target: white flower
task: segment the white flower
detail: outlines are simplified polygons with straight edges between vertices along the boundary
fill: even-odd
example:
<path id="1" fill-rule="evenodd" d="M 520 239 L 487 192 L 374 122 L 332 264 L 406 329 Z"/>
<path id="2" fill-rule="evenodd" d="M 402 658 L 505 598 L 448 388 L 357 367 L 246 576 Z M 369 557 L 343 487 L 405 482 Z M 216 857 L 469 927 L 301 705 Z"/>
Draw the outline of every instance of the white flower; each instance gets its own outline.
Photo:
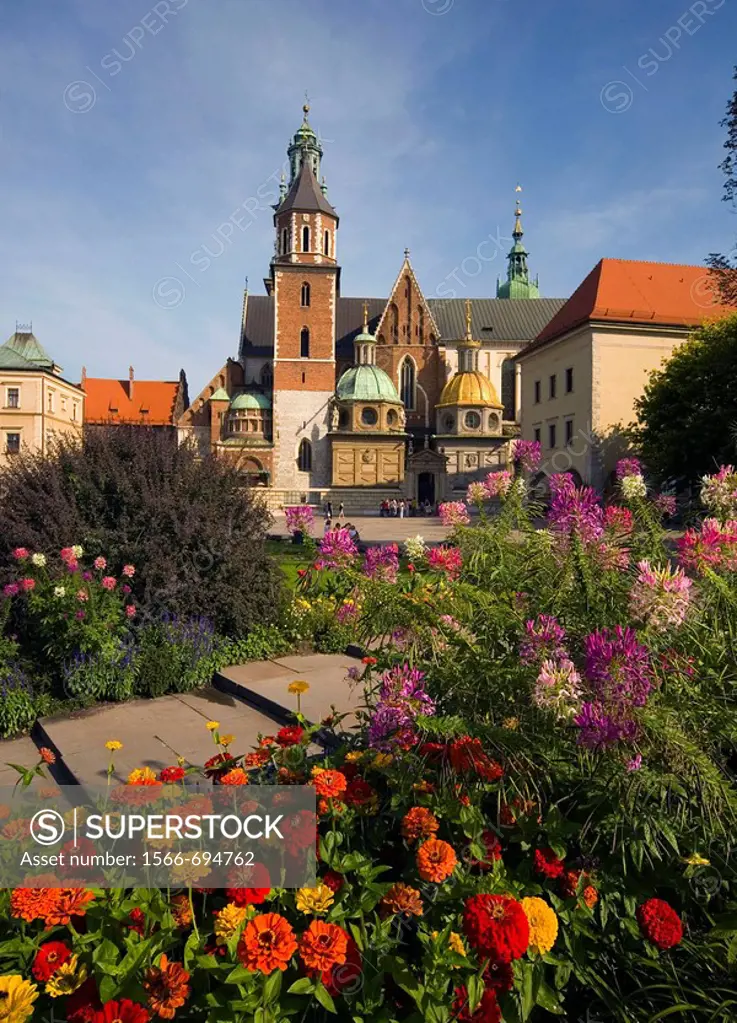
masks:
<path id="1" fill-rule="evenodd" d="M 517 493 L 518 496 L 522 497 L 526 496 L 527 492 L 527 487 L 524 478 L 518 477 L 514 482 L 513 486 L 513 490 Z"/>
<path id="2" fill-rule="evenodd" d="M 66 595 L 66 590 L 64 586 L 57 586 L 54 590 L 54 595 L 57 597 L 62 597 Z"/>
<path id="3" fill-rule="evenodd" d="M 426 545 L 424 539 L 420 534 L 407 539 L 404 544 L 406 553 L 409 559 L 414 562 L 422 559 L 426 553 Z"/>
<path id="4" fill-rule="evenodd" d="M 629 500 L 636 498 L 644 498 L 647 492 L 647 488 L 642 474 L 632 474 L 621 479 L 620 486 L 623 496 Z"/>
<path id="5" fill-rule="evenodd" d="M 70 548 L 75 558 L 78 559 L 83 555 L 84 551 L 82 545 L 74 545 Z"/>
<path id="6" fill-rule="evenodd" d="M 46 556 L 42 553 L 34 553 L 31 558 L 32 564 L 38 567 L 43 567 L 46 563 Z"/>

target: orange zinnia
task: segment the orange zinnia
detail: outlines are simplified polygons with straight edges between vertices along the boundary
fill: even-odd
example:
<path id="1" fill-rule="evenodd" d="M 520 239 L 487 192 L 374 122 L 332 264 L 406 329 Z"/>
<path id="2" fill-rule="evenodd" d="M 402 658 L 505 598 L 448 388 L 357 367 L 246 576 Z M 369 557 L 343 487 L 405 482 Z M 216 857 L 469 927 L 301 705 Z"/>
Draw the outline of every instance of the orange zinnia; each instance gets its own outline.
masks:
<path id="1" fill-rule="evenodd" d="M 19 887 L 12 892 L 10 903 L 11 915 L 15 918 L 19 918 L 31 923 L 37 919 L 44 919 L 55 903 L 58 889 L 44 887 L 34 888 Z"/>
<path id="2" fill-rule="evenodd" d="M 420 838 L 426 839 L 433 837 L 439 828 L 439 822 L 431 811 L 423 807 L 413 807 L 405 815 L 402 822 L 402 835 L 408 841 L 414 841 Z"/>
<path id="3" fill-rule="evenodd" d="M 45 921 L 47 927 L 68 924 L 72 916 L 84 916 L 88 905 L 95 897 L 93 892 L 82 888 L 62 888 L 54 890 L 56 896 L 46 914 Z"/>
<path id="4" fill-rule="evenodd" d="M 284 917 L 274 912 L 255 916 L 245 927 L 239 943 L 237 953 L 242 964 L 252 972 L 260 971 L 268 975 L 276 969 L 284 971 L 297 947 L 297 943 L 292 927 Z"/>
<path id="5" fill-rule="evenodd" d="M 185 928 L 191 925 L 192 921 L 192 910 L 188 895 L 184 894 L 174 895 L 171 901 L 170 908 L 175 925 L 179 928 Z"/>
<path id="6" fill-rule="evenodd" d="M 393 885 L 382 898 L 381 905 L 394 914 L 405 914 L 409 916 L 423 916 L 423 909 L 420 892 L 404 883 L 400 882 Z"/>
<path id="7" fill-rule="evenodd" d="M 432 838 L 422 844 L 418 850 L 416 859 L 419 875 L 424 880 L 440 883 L 451 875 L 457 863 L 457 859 L 453 848 L 446 842 Z"/>
<path id="8" fill-rule="evenodd" d="M 150 967 L 145 972 L 144 986 L 149 995 L 148 1003 L 153 1012 L 163 1019 L 173 1019 L 177 1009 L 184 1005 L 190 993 L 190 987 L 189 983 L 190 975 L 180 964 L 169 961 L 166 955 L 162 954 L 159 961 L 159 966 Z"/>
<path id="9" fill-rule="evenodd" d="M 245 769 L 238 767 L 231 770 L 220 778 L 220 784 L 224 785 L 237 786 L 249 784 L 249 779 Z"/>
<path id="10" fill-rule="evenodd" d="M 299 954 L 307 968 L 316 970 L 322 973 L 331 970 L 333 966 L 345 963 L 348 949 L 348 934 L 337 925 L 319 920 L 314 920 L 303 934 L 299 944 Z"/>
<path id="11" fill-rule="evenodd" d="M 327 798 L 339 799 L 347 789 L 347 780 L 344 774 L 338 771 L 329 769 L 321 772 L 313 778 L 313 784 L 318 795 Z"/>

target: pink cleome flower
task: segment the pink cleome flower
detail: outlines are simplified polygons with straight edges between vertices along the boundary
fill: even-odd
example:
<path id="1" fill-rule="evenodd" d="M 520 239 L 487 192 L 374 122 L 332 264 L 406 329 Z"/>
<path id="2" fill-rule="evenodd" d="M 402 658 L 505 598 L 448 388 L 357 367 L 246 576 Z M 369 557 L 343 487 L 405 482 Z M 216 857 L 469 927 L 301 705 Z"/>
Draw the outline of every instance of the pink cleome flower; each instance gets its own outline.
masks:
<path id="1" fill-rule="evenodd" d="M 468 511 L 463 501 L 442 503 L 438 506 L 438 511 L 442 525 L 452 527 L 469 524 L 470 520 Z"/>

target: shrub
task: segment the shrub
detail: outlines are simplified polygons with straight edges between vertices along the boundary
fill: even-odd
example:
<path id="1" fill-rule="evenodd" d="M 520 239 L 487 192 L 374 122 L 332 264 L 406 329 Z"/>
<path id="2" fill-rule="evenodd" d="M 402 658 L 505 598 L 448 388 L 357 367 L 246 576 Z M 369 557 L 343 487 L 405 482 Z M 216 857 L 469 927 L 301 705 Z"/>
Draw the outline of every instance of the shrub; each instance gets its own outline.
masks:
<path id="1" fill-rule="evenodd" d="M 62 439 L 49 457 L 31 456 L 19 459 L 0 476 L 0 566 L 7 580 L 15 547 L 46 551 L 79 542 L 92 556 L 103 555 L 112 563 L 138 565 L 133 595 L 142 612 L 156 621 L 163 611 L 187 617 L 207 616 L 219 633 L 242 637 L 256 624 L 277 621 L 281 603 L 281 578 L 263 549 L 270 515 L 252 496 L 237 469 L 221 459 L 197 457 L 191 448 L 153 430 L 121 426 L 88 431 L 82 446 Z"/>
<path id="2" fill-rule="evenodd" d="M 6 738 L 28 731 L 36 719 L 36 706 L 31 680 L 18 664 L 8 664 L 0 668 L 0 738 Z"/>

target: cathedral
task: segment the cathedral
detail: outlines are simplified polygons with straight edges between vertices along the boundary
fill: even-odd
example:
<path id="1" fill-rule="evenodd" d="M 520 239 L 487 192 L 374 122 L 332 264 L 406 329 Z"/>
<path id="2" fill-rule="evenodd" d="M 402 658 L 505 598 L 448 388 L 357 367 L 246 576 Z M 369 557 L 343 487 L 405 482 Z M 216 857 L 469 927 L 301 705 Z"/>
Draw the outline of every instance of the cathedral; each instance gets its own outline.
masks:
<path id="1" fill-rule="evenodd" d="M 387 299 L 342 296 L 338 244 L 339 216 L 329 199 L 321 165 L 323 152 L 305 104 L 303 121 L 288 147 L 289 180 L 283 179 L 274 212 L 274 250 L 262 295 L 244 294 L 237 358 L 229 358 L 177 421 L 180 441 L 192 440 L 199 450 L 235 460 L 253 483 L 268 487 L 272 504 L 343 502 L 349 511 L 368 510 L 387 497 L 435 502 L 461 496 L 470 482 L 506 464 L 510 442 L 519 433 L 520 389 L 514 356 L 535 338 L 564 304 L 564 300 L 542 298 L 529 273 L 518 201 L 506 280 L 498 285 L 495 299 L 425 298 L 414 272 L 407 251 Z"/>

